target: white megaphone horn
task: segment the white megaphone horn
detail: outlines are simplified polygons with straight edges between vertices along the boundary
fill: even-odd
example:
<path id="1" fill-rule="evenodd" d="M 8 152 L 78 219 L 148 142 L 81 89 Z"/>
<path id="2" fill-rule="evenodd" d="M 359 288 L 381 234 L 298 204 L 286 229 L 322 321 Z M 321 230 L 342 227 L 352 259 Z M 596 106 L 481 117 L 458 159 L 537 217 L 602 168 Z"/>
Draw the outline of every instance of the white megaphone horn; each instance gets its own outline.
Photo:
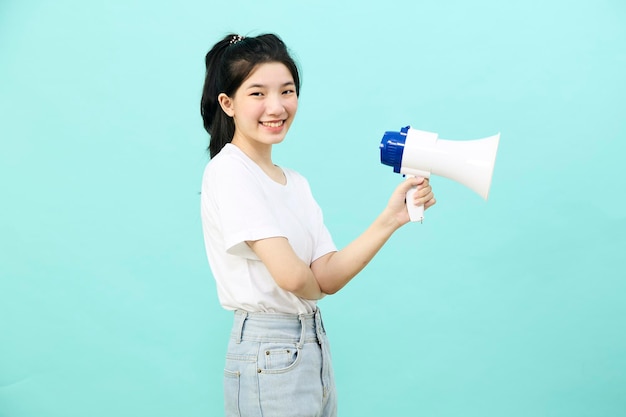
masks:
<path id="1" fill-rule="evenodd" d="M 439 139 L 436 133 L 418 130 L 407 126 L 398 132 L 392 131 L 385 132 L 380 145 L 381 163 L 394 167 L 394 172 L 417 177 L 430 178 L 431 174 L 442 176 L 463 184 L 474 191 L 486 200 L 489 193 L 499 140 L 500 134 L 481 139 L 464 141 L 455 141 Z M 422 221 L 424 217 L 424 207 L 411 204 L 413 195 L 416 190 L 414 186 L 406 195 L 407 206 L 411 221 Z"/>

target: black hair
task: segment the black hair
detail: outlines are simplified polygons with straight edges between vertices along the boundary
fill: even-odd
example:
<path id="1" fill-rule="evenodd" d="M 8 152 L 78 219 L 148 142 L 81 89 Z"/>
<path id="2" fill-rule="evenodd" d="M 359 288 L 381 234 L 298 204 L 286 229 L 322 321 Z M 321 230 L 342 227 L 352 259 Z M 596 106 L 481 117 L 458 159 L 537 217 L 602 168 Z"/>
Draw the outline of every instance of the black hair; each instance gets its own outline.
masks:
<path id="1" fill-rule="evenodd" d="M 206 73 L 201 102 L 201 111 L 204 127 L 210 136 L 209 151 L 211 159 L 227 144 L 231 142 L 235 131 L 234 121 L 222 109 L 218 101 L 219 94 L 224 93 L 231 98 L 237 90 L 258 65 L 265 63 L 277 62 L 286 65 L 294 80 L 296 95 L 299 96 L 300 80 L 298 69 L 286 46 L 280 38 L 273 34 L 265 34 L 254 37 L 244 37 L 234 34 L 230 34 L 214 45 L 205 57 Z"/>

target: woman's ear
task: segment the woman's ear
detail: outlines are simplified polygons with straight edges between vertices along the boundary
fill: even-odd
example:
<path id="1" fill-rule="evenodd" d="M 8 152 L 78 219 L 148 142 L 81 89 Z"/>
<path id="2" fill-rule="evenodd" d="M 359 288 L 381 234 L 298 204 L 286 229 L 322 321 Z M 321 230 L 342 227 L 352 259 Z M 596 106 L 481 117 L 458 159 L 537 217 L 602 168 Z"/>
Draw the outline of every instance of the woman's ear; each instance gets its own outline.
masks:
<path id="1" fill-rule="evenodd" d="M 220 93 L 218 96 L 218 101 L 222 109 L 229 117 L 233 117 L 234 116 L 234 112 L 233 103 L 232 99 L 229 97 L 224 93 Z"/>

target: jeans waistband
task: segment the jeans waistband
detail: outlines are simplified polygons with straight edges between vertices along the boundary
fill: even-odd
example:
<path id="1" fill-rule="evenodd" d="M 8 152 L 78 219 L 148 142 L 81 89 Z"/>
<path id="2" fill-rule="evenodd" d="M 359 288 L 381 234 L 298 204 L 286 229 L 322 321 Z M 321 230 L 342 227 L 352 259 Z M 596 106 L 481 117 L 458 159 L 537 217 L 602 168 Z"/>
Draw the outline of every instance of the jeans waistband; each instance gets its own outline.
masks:
<path id="1" fill-rule="evenodd" d="M 239 343 L 243 340 L 249 341 L 266 342 L 278 342 L 297 343 L 300 347 L 305 343 L 321 343 L 325 333 L 320 310 L 316 309 L 315 313 L 305 314 L 299 314 L 252 312 L 248 312 L 241 310 L 236 310 L 234 314 L 234 324 L 230 337 Z"/>

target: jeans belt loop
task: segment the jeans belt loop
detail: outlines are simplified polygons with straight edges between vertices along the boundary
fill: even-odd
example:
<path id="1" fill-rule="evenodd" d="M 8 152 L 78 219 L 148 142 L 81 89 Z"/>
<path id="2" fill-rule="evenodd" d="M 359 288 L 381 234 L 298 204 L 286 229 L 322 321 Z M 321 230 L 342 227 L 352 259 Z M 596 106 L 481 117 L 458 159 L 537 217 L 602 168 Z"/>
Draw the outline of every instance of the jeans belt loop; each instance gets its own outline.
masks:
<path id="1" fill-rule="evenodd" d="M 248 314 L 246 311 L 240 310 L 237 313 L 238 317 L 236 341 L 237 345 L 241 343 L 243 331 L 243 327 L 244 323 L 247 318 Z"/>

